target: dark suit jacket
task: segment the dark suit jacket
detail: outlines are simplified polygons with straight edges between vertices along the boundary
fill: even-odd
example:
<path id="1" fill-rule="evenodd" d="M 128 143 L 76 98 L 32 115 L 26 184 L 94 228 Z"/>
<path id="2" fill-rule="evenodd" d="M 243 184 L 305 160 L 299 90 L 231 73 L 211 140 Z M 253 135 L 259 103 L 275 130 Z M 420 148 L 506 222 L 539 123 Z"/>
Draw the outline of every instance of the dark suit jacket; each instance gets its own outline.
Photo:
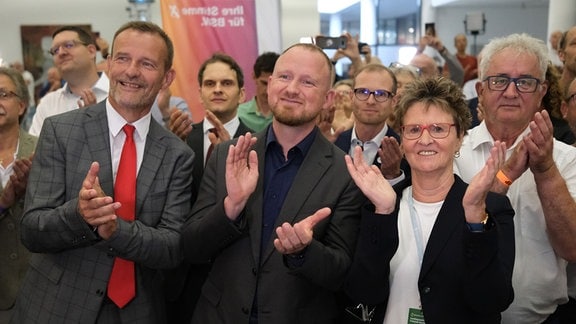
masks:
<path id="1" fill-rule="evenodd" d="M 168 318 L 170 323 L 184 323 L 189 324 L 196 302 L 199 297 L 201 288 L 210 269 L 210 263 L 191 265 L 187 262 L 183 262 L 179 267 L 170 270 L 166 272 L 164 285 L 167 301 Z M 191 147 L 195 154 L 193 173 L 192 194 L 191 201 L 192 205 L 196 201 L 199 189 L 200 188 L 204 171 L 204 142 L 203 121 L 192 125 L 192 130 L 186 139 L 186 143 Z M 249 132 L 254 133 L 241 121 L 233 137 L 236 138 Z"/>
<path id="2" fill-rule="evenodd" d="M 418 283 L 423 312 L 426 324 L 445 323 L 500 323 L 500 313 L 508 307 L 513 299 L 512 276 L 515 253 L 514 228 L 513 219 L 514 211 L 507 197 L 489 192 L 486 201 L 486 208 L 492 228 L 482 233 L 472 233 L 466 223 L 462 202 L 467 185 L 456 175 L 456 180 L 444 201 L 426 246 Z M 396 210 L 391 215 L 378 215 L 373 213 L 373 205 L 363 209 L 361 230 L 352 267 L 345 287 L 347 292 L 354 301 L 376 306 L 375 317 L 371 323 L 382 323 L 388 302 L 390 269 L 389 264 L 398 247 L 398 207 L 403 189 L 410 185 L 409 181 L 404 181 L 395 186 L 398 195 Z"/>
<path id="3" fill-rule="evenodd" d="M 202 178 L 204 171 L 204 144 L 203 121 L 192 125 L 192 132 L 186 137 L 186 142 L 189 146 L 195 152 L 195 156 L 193 172 L 193 185 L 192 204 L 196 201 Z M 240 123 L 235 133 L 232 137 L 236 138 L 249 132 L 253 133 L 253 130 L 249 129 L 240 119 Z"/>
<path id="4" fill-rule="evenodd" d="M 349 154 L 351 143 L 353 128 L 351 128 L 340 134 L 334 143 L 338 147 L 342 150 L 347 154 Z M 401 159 L 400 169 L 404 172 L 406 178 L 410 177 L 410 169 L 409 165 L 405 159 Z M 393 137 L 400 143 L 401 139 L 400 136 L 389 127 L 385 135 L 389 137 Z M 382 165 L 380 164 L 378 153 L 374 159 L 371 163 L 379 167 Z"/>
<path id="5" fill-rule="evenodd" d="M 272 239 L 261 252 L 260 245 L 262 228 L 263 180 L 266 135 L 270 128 L 256 134 L 258 140 L 254 148 L 258 157 L 259 178 L 256 190 L 250 197 L 238 222 L 230 222 L 224 212 L 223 199 L 227 195 L 225 181 L 225 162 L 229 145 L 221 145 L 213 152 L 204 174 L 203 183 L 191 217 L 183 228 L 182 239 L 185 258 L 193 262 L 203 262 L 209 259 L 214 259 L 212 269 L 203 287 L 202 295 L 194 312 L 193 323 L 247 323 L 256 292 L 258 297 L 259 323 L 334 323 L 338 314 L 333 293 L 342 283 L 350 264 L 357 234 L 360 206 L 364 198 L 347 172 L 343 152 L 329 142 L 318 132 L 311 147 L 302 164 L 287 195 L 275 226 L 288 222 L 293 224 L 307 217 L 323 207 L 331 207 L 332 215 L 314 227 L 314 239 L 306 250 L 302 265 L 293 269 L 288 268 L 282 255 L 275 250 Z"/>
<path id="6" fill-rule="evenodd" d="M 17 202 L 0 214 L 0 311 L 10 309 L 14 304 L 19 286 L 27 270 L 30 256 L 30 252 L 22 245 L 20 235 L 20 222 L 23 212 L 24 198 Z M 29 134 L 20 129 L 17 159 L 29 159 L 33 153 L 36 146 L 37 138 Z M 4 189 L 0 182 L 0 197 Z"/>
<path id="7" fill-rule="evenodd" d="M 123 323 L 163 323 L 165 318 L 159 269 L 173 267 L 181 262 L 180 229 L 191 208 L 189 200 L 191 192 L 193 153 L 187 145 L 152 119 L 146 141 L 143 160 L 137 178 L 136 221 L 128 222 L 118 219 L 118 230 L 107 240 L 100 240 L 78 212 L 78 194 L 92 161 L 98 161 L 100 165 L 99 179 L 103 192 L 113 196 L 113 178 L 108 123 L 105 108 L 107 104 L 103 101 L 95 105 L 51 117 L 45 121 L 38 143 L 29 179 L 24 215 L 22 221 L 22 240 L 25 246 L 36 254 L 32 256 L 31 263 L 16 304 L 14 323 L 94 323 L 103 303 L 114 258 L 118 256 L 136 262 L 136 297 L 119 312 Z"/>

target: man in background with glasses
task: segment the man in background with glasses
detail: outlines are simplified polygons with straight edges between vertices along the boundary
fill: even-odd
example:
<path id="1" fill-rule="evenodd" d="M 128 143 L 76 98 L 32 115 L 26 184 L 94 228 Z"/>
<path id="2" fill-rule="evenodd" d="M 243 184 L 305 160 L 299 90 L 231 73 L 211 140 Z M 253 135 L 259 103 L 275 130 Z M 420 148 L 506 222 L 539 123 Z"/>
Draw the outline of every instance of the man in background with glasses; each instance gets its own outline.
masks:
<path id="1" fill-rule="evenodd" d="M 73 26 L 63 26 L 55 31 L 52 36 L 53 40 L 50 50 L 55 65 L 66 82 L 65 86 L 44 96 L 38 105 L 29 130 L 30 134 L 38 137 L 44 121 L 47 117 L 91 105 L 103 100 L 108 96 L 109 81 L 105 73 L 97 71 L 96 61 L 97 49 L 92 34 L 79 27 Z"/>
<path id="2" fill-rule="evenodd" d="M 455 159 L 455 172 L 468 182 L 481 169 L 489 155 L 490 149 L 496 140 L 505 142 L 507 147 L 507 161 L 498 173 L 492 191 L 508 195 L 516 212 L 515 223 L 516 257 L 514 266 L 513 283 L 515 298 L 511 305 L 503 314 L 502 323 L 558 323 L 553 314 L 559 304 L 567 302 L 566 267 L 568 261 L 576 261 L 576 170 L 574 163 L 576 156 L 575 148 L 553 139 L 553 128 L 549 115 L 540 105 L 548 87 L 545 78 L 548 61 L 548 51 L 544 42 L 524 34 L 514 34 L 493 40 L 483 49 L 483 58 L 480 64 L 481 81 L 476 85 L 479 101 L 484 109 L 484 122 L 469 131 L 462 144 L 460 157 Z"/>
<path id="3" fill-rule="evenodd" d="M 354 118 L 354 127 L 342 133 L 335 141 L 335 145 L 352 156 L 355 146 L 362 146 L 364 160 L 380 167 L 385 178 L 395 183 L 404 178 L 401 167 L 402 154 L 399 147 L 400 137 L 386 123 L 387 119 L 393 112 L 396 101 L 395 95 L 397 88 L 397 83 L 395 75 L 391 70 L 380 64 L 369 64 L 362 67 L 356 74 L 354 78 L 353 93 L 351 93 Z M 404 171 L 409 170 L 406 163 Z"/>

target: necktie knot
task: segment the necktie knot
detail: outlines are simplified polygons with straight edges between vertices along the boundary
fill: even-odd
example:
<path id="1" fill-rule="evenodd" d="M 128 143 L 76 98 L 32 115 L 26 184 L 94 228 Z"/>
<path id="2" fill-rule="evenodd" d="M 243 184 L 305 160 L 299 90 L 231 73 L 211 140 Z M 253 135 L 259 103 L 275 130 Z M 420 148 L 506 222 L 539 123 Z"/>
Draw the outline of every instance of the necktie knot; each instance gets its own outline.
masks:
<path id="1" fill-rule="evenodd" d="M 122 129 L 123 129 L 124 133 L 126 134 L 127 138 L 133 138 L 133 134 L 135 130 L 135 128 L 134 126 L 129 124 L 125 124 Z"/>
<path id="2" fill-rule="evenodd" d="M 219 134 L 216 128 L 212 127 L 213 128 L 209 128 L 208 131 L 208 132 L 213 134 L 217 137 L 219 137 Z"/>

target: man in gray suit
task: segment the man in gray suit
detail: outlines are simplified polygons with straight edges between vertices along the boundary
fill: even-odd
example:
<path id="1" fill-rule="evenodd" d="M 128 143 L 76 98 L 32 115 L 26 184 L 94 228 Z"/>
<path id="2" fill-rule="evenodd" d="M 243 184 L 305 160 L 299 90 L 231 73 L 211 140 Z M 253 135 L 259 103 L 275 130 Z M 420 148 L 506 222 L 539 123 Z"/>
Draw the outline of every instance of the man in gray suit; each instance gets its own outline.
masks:
<path id="1" fill-rule="evenodd" d="M 122 26 L 115 34 L 107 72 L 110 79 L 110 92 L 107 100 L 83 109 L 48 118 L 43 125 L 30 175 L 22 227 L 22 241 L 34 254 L 16 304 L 13 323 L 165 323 L 164 305 L 159 269 L 176 266 L 182 259 L 179 244 L 181 225 L 190 211 L 193 153 L 187 145 L 152 119 L 150 110 L 157 93 L 170 85 L 174 77 L 172 68 L 173 48 L 171 40 L 157 25 L 145 22 L 131 22 Z M 122 131 L 127 124 L 135 127 L 134 138 L 137 175 L 135 187 L 135 220 L 125 220 L 119 209 L 130 201 L 119 203 L 112 193 L 119 189 L 114 184 L 124 172 L 119 170 L 124 158 L 123 146 L 130 133 Z M 109 283 L 114 263 L 120 259 L 135 266 L 135 294 L 130 295 L 125 306 L 108 293 L 115 287 Z"/>
<path id="2" fill-rule="evenodd" d="M 347 172 L 342 151 L 326 140 L 315 125 L 315 120 L 321 110 L 331 106 L 334 94 L 330 90 L 334 75 L 329 58 L 314 44 L 297 44 L 287 50 L 279 57 L 268 85 L 269 102 L 274 115 L 273 124 L 253 137 L 249 134 L 242 136 L 236 141 L 217 145 L 205 168 L 203 181 L 192 215 L 183 228 L 182 242 L 185 259 L 194 262 L 214 261 L 193 315 L 192 323 L 334 323 L 338 314 L 334 293 L 339 287 L 349 267 L 356 240 L 360 206 L 363 197 Z"/>

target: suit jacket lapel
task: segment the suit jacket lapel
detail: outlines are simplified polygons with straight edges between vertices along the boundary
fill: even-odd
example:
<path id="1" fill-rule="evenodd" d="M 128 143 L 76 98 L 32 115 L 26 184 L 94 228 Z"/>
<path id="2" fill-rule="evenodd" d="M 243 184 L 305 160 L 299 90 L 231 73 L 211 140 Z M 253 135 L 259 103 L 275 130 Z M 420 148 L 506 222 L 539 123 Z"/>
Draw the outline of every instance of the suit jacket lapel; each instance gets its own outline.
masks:
<path id="1" fill-rule="evenodd" d="M 86 119 L 85 126 L 86 142 L 93 161 L 99 162 L 100 169 L 99 174 L 99 178 L 100 184 L 104 192 L 108 195 L 113 196 L 113 178 L 109 130 L 106 112 L 106 101 L 103 101 L 93 106 L 84 109 Z"/>
<path id="2" fill-rule="evenodd" d="M 244 135 L 248 132 L 254 133 L 254 131 L 249 128 L 240 120 L 239 126 L 238 127 L 234 135 L 233 134 L 233 138 L 237 138 L 242 135 Z"/>
<path id="3" fill-rule="evenodd" d="M 258 157 L 258 167 L 259 175 L 256 189 L 255 192 L 259 194 L 252 194 L 247 203 L 246 214 L 250 218 L 247 219 L 250 233 L 250 238 L 252 249 L 254 264 L 258 264 L 261 259 L 260 256 L 260 247 L 262 224 L 263 193 L 265 162 L 266 137 L 267 131 L 265 130 L 254 135 L 259 138 L 254 147 Z"/>
<path id="4" fill-rule="evenodd" d="M 311 192 L 312 192 L 331 164 L 332 153 L 332 144 L 326 141 L 319 131 L 301 166 L 287 195 L 274 226 L 275 228 L 286 222 L 294 224 L 302 219 L 296 219 Z M 274 234 L 267 245 L 262 260 L 264 261 L 271 255 L 274 250 L 273 242 Z M 310 215 L 299 215 L 304 217 Z"/>
<path id="5" fill-rule="evenodd" d="M 337 140 L 333 143 L 342 150 L 347 154 L 348 154 L 351 146 L 352 129 L 350 129 L 340 134 L 340 136 L 336 139 Z"/>
<path id="6" fill-rule="evenodd" d="M 203 161 L 204 159 L 203 146 L 204 148 L 204 137 L 203 133 L 202 122 L 193 125 L 192 130 L 188 138 L 188 145 L 191 147 L 195 154 L 195 161 Z M 203 170 L 203 162 L 200 162 L 200 167 L 201 165 Z M 195 167 L 196 169 L 196 162 Z"/>
<path id="7" fill-rule="evenodd" d="M 423 278 L 431 268 L 436 259 L 455 231 L 461 230 L 462 218 L 461 209 L 462 211 L 462 199 L 467 186 L 457 177 L 456 180 L 449 192 L 442 206 L 432 230 L 431 234 L 426 247 L 420 273 L 419 278 Z"/>
<path id="8" fill-rule="evenodd" d="M 136 215 L 141 215 L 140 211 L 151 187 L 152 187 L 156 174 L 160 168 L 162 161 L 166 151 L 166 146 L 162 144 L 162 139 L 164 136 L 162 127 L 153 119 L 151 119 L 149 131 L 146 140 L 144 155 L 137 178 L 136 201 Z"/>
<path id="9" fill-rule="evenodd" d="M 192 199 L 195 201 L 196 200 L 204 170 L 204 154 L 203 150 L 204 142 L 204 136 L 201 122 L 193 125 L 192 130 L 186 140 L 189 147 L 193 150 L 194 154 L 193 169 L 192 173 L 193 181 L 193 195 Z"/>

